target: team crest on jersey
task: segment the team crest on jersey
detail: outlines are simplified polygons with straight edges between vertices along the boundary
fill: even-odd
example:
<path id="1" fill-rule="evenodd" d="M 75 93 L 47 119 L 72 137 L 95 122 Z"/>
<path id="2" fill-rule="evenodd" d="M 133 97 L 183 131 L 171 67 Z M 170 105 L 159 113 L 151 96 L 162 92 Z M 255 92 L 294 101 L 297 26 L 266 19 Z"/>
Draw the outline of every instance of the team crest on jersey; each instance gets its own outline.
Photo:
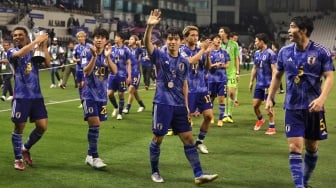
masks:
<path id="1" fill-rule="evenodd" d="M 187 57 L 189 56 L 183 51 L 180 52 L 180 53 L 182 57 L 188 58 Z"/>
<path id="2" fill-rule="evenodd" d="M 16 112 L 15 114 L 15 118 L 19 119 L 21 116 L 21 112 Z"/>
<path id="3" fill-rule="evenodd" d="M 178 68 L 179 66 L 179 71 L 184 72 L 185 70 L 185 65 L 183 63 L 179 64 Z"/>
<path id="4" fill-rule="evenodd" d="M 158 123 L 156 126 L 156 127 L 158 130 L 162 130 L 163 128 L 163 124 L 162 123 Z"/>
<path id="5" fill-rule="evenodd" d="M 124 54 L 124 50 L 119 50 L 120 57 L 121 56 L 125 55 Z"/>
<path id="6" fill-rule="evenodd" d="M 308 56 L 307 61 L 308 64 L 311 65 L 315 64 L 316 58 L 315 56 Z"/>

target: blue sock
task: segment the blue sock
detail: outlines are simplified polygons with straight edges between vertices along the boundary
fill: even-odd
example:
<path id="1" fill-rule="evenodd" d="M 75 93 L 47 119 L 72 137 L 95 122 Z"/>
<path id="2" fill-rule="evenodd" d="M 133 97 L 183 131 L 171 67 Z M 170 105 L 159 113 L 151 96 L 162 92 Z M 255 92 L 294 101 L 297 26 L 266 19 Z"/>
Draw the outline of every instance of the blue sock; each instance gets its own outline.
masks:
<path id="1" fill-rule="evenodd" d="M 124 99 L 120 99 L 119 102 L 119 114 L 122 114 L 122 111 L 124 107 Z"/>
<path id="2" fill-rule="evenodd" d="M 296 188 L 303 188 L 303 170 L 302 157 L 300 153 L 292 152 L 290 152 L 289 159 L 289 163 L 292 176 L 294 184 L 295 184 Z"/>
<path id="3" fill-rule="evenodd" d="M 152 170 L 152 175 L 154 172 L 158 172 L 159 173 L 158 165 L 159 165 L 160 149 L 160 145 L 155 142 L 156 141 L 151 141 L 149 149 L 150 157 L 150 162 Z"/>
<path id="4" fill-rule="evenodd" d="M 116 99 L 114 95 L 110 95 L 112 96 L 109 96 L 109 99 L 114 108 L 117 109 L 118 107 L 118 103 L 117 105 Z"/>
<path id="5" fill-rule="evenodd" d="M 269 123 L 269 128 L 275 128 L 275 123 Z"/>
<path id="6" fill-rule="evenodd" d="M 30 134 L 28 138 L 28 139 L 24 145 L 24 147 L 28 150 L 42 137 L 42 134 L 38 133 L 36 129 L 34 129 Z"/>
<path id="7" fill-rule="evenodd" d="M 184 149 L 185 155 L 189 162 L 193 170 L 195 178 L 196 177 L 198 177 L 202 175 L 203 173 L 200 162 L 198 153 L 195 145 L 194 144 L 190 144 L 188 145 L 184 145 Z"/>
<path id="8" fill-rule="evenodd" d="M 307 185 L 310 178 L 316 166 L 318 158 L 318 152 L 312 152 L 306 151 L 304 158 L 304 185 Z"/>
<path id="9" fill-rule="evenodd" d="M 98 143 L 99 133 L 100 127 L 98 126 L 89 126 L 88 133 L 88 144 L 89 142 L 88 150 L 88 155 L 90 155 L 94 158 L 98 158 L 99 157 L 98 152 Z"/>
<path id="10" fill-rule="evenodd" d="M 126 107 L 126 109 L 130 110 L 131 106 L 131 104 L 127 104 Z"/>
<path id="11" fill-rule="evenodd" d="M 224 118 L 225 104 L 219 104 L 219 120 L 222 120 Z"/>
<path id="12" fill-rule="evenodd" d="M 204 131 L 200 130 L 197 140 L 198 141 L 202 143 L 207 133 L 207 131 Z"/>
<path id="13" fill-rule="evenodd" d="M 257 120 L 262 120 L 263 118 L 263 116 L 261 115 L 257 117 L 259 119 Z"/>
<path id="14" fill-rule="evenodd" d="M 82 101 L 82 86 L 79 86 L 78 89 L 79 96 Z"/>
<path id="15" fill-rule="evenodd" d="M 12 141 L 13 147 L 15 158 L 16 160 L 21 159 L 22 159 L 22 134 L 18 134 L 13 132 L 12 135 Z"/>
<path id="16" fill-rule="evenodd" d="M 144 107 L 145 107 L 145 106 L 142 100 L 141 100 L 139 101 L 138 102 L 139 106 Z"/>

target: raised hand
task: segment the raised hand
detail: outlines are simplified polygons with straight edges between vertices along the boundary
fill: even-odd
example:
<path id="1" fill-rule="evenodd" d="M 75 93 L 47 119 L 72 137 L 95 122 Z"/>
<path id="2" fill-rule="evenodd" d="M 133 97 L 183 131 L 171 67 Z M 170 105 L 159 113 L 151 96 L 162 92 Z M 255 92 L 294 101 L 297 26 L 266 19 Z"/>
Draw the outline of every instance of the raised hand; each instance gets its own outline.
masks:
<path id="1" fill-rule="evenodd" d="M 37 35 L 35 39 L 36 43 L 38 43 L 39 44 L 44 42 L 48 40 L 48 34 L 46 33 L 42 33 L 44 34 Z"/>
<path id="2" fill-rule="evenodd" d="M 112 46 L 110 45 L 106 45 L 104 51 L 104 55 L 107 57 L 111 55 L 112 50 Z"/>
<path id="3" fill-rule="evenodd" d="M 93 45 L 90 46 L 90 51 L 91 51 L 93 56 L 96 57 L 97 55 L 97 48 Z"/>
<path id="4" fill-rule="evenodd" d="M 152 10 L 147 21 L 147 24 L 150 25 L 155 25 L 159 23 L 161 19 L 161 11 L 159 9 L 156 9 Z"/>

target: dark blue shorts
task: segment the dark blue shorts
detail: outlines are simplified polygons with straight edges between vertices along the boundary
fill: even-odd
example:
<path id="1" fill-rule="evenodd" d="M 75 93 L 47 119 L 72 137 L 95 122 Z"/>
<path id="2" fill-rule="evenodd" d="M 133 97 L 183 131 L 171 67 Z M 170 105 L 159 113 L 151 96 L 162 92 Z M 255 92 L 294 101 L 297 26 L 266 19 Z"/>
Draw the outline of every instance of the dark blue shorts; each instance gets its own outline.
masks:
<path id="1" fill-rule="evenodd" d="M 255 99 L 259 99 L 263 101 L 265 101 L 267 99 L 268 95 L 268 88 L 255 88 L 254 93 L 254 94 L 253 98 Z"/>
<path id="2" fill-rule="evenodd" d="M 101 121 L 106 121 L 107 119 L 107 101 L 103 102 L 90 100 L 84 100 L 83 103 L 84 116 L 84 120 L 86 120 L 86 122 L 89 117 L 98 116 L 100 120 Z"/>
<path id="3" fill-rule="evenodd" d="M 84 73 L 81 69 L 81 71 L 76 70 L 75 75 L 76 73 L 75 78 L 76 83 L 80 83 L 80 82 L 84 81 Z"/>
<path id="4" fill-rule="evenodd" d="M 209 88 L 210 95 L 211 97 L 224 96 L 226 97 L 227 94 L 226 87 L 227 82 L 226 81 L 224 82 L 212 82 L 208 84 Z"/>
<path id="5" fill-rule="evenodd" d="M 323 111 L 317 112 L 310 112 L 307 110 L 286 110 L 285 113 L 285 129 L 287 138 L 290 137 L 303 137 L 307 139 L 316 140 L 322 140 L 327 139 L 328 133 L 327 134 L 327 129 L 324 112 Z"/>
<path id="6" fill-rule="evenodd" d="M 120 92 L 124 93 L 123 92 L 127 91 L 126 78 L 127 77 L 121 77 L 113 75 L 109 75 L 108 82 L 108 90 L 111 90 Z"/>
<path id="7" fill-rule="evenodd" d="M 195 109 L 199 109 L 200 112 L 202 112 L 205 110 L 214 108 L 211 102 L 210 96 L 207 91 L 202 93 L 188 93 L 188 102 L 190 113 L 193 113 L 197 110 Z"/>
<path id="8" fill-rule="evenodd" d="M 163 136 L 167 134 L 169 128 L 173 128 L 172 129 L 175 134 L 191 131 L 191 127 L 190 122 L 188 115 L 187 108 L 184 106 L 173 106 L 162 104 L 155 104 L 154 102 L 152 116 L 153 117 L 152 128 L 153 134 L 157 136 Z"/>
<path id="9" fill-rule="evenodd" d="M 133 71 L 131 77 L 131 81 L 130 85 L 135 86 L 133 87 L 138 88 L 140 84 L 140 81 L 141 77 L 139 72 L 135 72 L 134 74 Z"/>
<path id="10" fill-rule="evenodd" d="M 12 122 L 17 123 L 27 122 L 28 117 L 30 118 L 30 122 L 34 122 L 35 120 L 44 119 L 48 118 L 47 111 L 44 102 L 44 98 L 39 98 L 41 99 L 17 99 L 13 100 L 12 107 L 12 114 L 11 118 Z"/>

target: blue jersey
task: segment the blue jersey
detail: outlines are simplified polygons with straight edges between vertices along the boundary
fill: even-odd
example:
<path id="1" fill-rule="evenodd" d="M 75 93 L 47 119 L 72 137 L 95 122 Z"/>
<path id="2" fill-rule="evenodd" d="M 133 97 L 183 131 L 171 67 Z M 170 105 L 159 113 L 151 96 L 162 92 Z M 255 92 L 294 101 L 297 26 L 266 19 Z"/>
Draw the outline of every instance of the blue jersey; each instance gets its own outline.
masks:
<path id="1" fill-rule="evenodd" d="M 166 53 L 159 50 L 155 48 L 151 57 L 151 61 L 155 66 L 157 71 L 157 75 L 156 90 L 154 98 L 154 103 L 160 104 L 164 104 L 174 106 L 185 106 L 185 100 L 183 92 L 183 85 L 185 80 L 187 79 L 189 62 L 179 54 L 179 56 L 175 58 L 170 56 Z"/>
<path id="2" fill-rule="evenodd" d="M 104 52 L 97 56 L 94 68 L 92 72 L 84 75 L 84 82 L 82 94 L 82 99 L 87 100 L 91 100 L 103 102 L 107 101 L 107 81 L 109 72 L 109 68 L 107 62 L 106 63 Z M 82 61 L 82 68 L 83 68 L 87 65 L 88 65 L 92 57 L 92 53 L 89 49 L 85 49 L 86 53 L 85 52 L 86 56 L 82 58 L 81 63 Z"/>
<path id="3" fill-rule="evenodd" d="M 131 57 L 130 56 L 131 62 L 131 66 L 132 70 L 131 71 L 132 75 L 138 75 L 140 72 L 139 62 L 139 58 L 141 53 L 141 49 L 136 47 L 137 48 L 128 48 L 130 49 Z"/>
<path id="4" fill-rule="evenodd" d="M 268 48 L 263 51 L 259 50 L 256 51 L 254 55 L 254 63 L 257 75 L 256 76 L 256 88 L 260 88 L 262 89 L 269 88 L 272 78 L 272 67 L 271 65 L 276 63 L 277 59 L 277 56 L 274 51 Z"/>
<path id="5" fill-rule="evenodd" d="M 227 80 L 226 70 L 223 68 L 216 67 L 212 67 L 209 71 L 208 79 L 208 83 L 221 82 L 226 82 Z M 214 64 L 220 62 L 225 64 L 230 61 L 230 57 L 229 55 L 224 49 L 220 48 L 219 50 L 212 50 L 210 54 L 211 63 Z"/>
<path id="6" fill-rule="evenodd" d="M 206 70 L 205 65 L 206 55 L 203 55 L 201 59 L 197 63 L 193 64 L 190 64 L 189 68 L 188 69 L 188 79 L 187 77 L 188 83 L 189 93 L 198 93 L 203 92 L 201 93 L 208 91 L 207 82 L 206 84 L 205 77 Z M 180 47 L 180 49 L 181 55 L 186 58 L 192 57 L 200 51 L 200 48 L 196 48 L 192 51 L 188 46 L 184 45 Z"/>
<path id="7" fill-rule="evenodd" d="M 286 72 L 286 95 L 284 107 L 286 109 L 292 110 L 297 109 L 309 109 L 308 105 L 315 99 L 319 97 L 321 93 L 321 77 L 324 72 L 330 71 L 334 71 L 334 66 L 332 60 L 330 51 L 324 47 L 312 41 L 310 41 L 306 49 L 302 51 L 297 49 L 295 44 L 293 43 L 286 46 L 281 49 L 278 55 L 278 59 L 277 70 Z"/>
<path id="8" fill-rule="evenodd" d="M 86 54 L 85 54 L 85 50 L 83 49 L 90 48 L 90 44 L 87 43 L 83 45 L 81 44 L 79 44 L 75 45 L 73 52 L 73 57 L 77 59 L 81 59 L 83 55 L 85 57 Z M 78 71 L 82 72 L 83 70 L 82 71 L 81 61 L 79 61 L 78 63 L 77 61 L 76 67 L 76 71 Z M 84 54 L 81 53 L 83 53 L 84 51 Z"/>
<path id="9" fill-rule="evenodd" d="M 128 76 L 127 67 L 127 61 L 131 59 L 132 56 L 130 51 L 129 48 L 123 45 L 121 47 L 117 47 L 115 44 L 112 49 L 112 60 L 117 66 L 118 70 L 116 76 L 120 77 L 125 78 Z"/>
<path id="10" fill-rule="evenodd" d="M 142 48 L 141 51 L 141 65 L 144 67 L 152 67 L 152 64 L 149 58 L 149 56 L 147 50 L 144 48 Z"/>
<path id="11" fill-rule="evenodd" d="M 9 62 L 13 65 L 15 73 L 14 76 L 14 84 L 15 82 L 14 91 L 14 99 L 32 99 L 43 98 L 40 87 L 39 78 L 39 67 L 38 63 L 32 61 L 31 59 L 33 55 L 32 51 L 28 53 L 21 58 L 18 58 L 12 57 L 13 53 L 19 50 L 18 48 L 11 48 L 7 53 L 7 55 Z"/>

